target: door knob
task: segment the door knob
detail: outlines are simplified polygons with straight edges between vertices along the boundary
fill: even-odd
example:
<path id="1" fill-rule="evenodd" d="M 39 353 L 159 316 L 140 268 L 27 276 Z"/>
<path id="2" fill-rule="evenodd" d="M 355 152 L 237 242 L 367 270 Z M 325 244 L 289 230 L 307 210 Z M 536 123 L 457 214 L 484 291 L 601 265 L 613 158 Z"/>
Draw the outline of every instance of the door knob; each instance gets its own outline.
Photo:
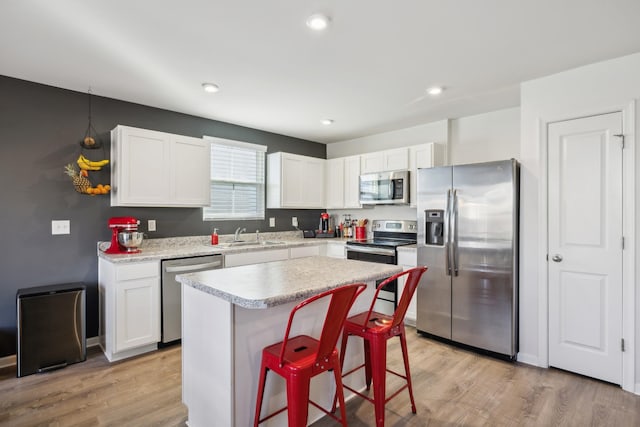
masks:
<path id="1" fill-rule="evenodd" d="M 557 254 L 555 254 L 552 258 L 553 261 L 556 262 L 561 262 L 563 259 L 561 255 Z"/>

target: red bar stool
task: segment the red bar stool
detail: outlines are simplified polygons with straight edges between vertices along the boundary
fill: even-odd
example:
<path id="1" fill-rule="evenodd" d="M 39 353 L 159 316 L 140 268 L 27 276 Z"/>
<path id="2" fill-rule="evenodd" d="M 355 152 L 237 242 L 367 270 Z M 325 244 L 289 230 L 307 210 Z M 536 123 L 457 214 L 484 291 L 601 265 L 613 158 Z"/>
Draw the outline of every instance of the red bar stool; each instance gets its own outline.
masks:
<path id="1" fill-rule="evenodd" d="M 284 340 L 263 349 L 254 423 L 255 427 L 264 421 L 288 409 L 288 427 L 302 427 L 307 425 L 308 406 L 309 402 L 346 427 L 346 412 L 344 408 L 344 397 L 341 380 L 341 367 L 336 344 L 349 311 L 357 296 L 366 288 L 366 284 L 352 284 L 329 290 L 305 300 L 292 309 L 284 336 Z M 293 319 L 298 310 L 318 300 L 331 297 L 319 340 L 305 335 L 289 337 Z M 333 370 L 340 407 L 341 418 L 339 418 L 309 399 L 309 386 L 312 377 L 329 370 Z M 267 370 L 271 370 L 286 379 L 287 406 L 265 417 L 260 419 Z"/>
<path id="2" fill-rule="evenodd" d="M 363 338 L 365 362 L 361 365 L 343 374 L 345 377 L 364 367 L 365 371 L 366 387 L 369 391 L 372 380 L 374 387 L 374 399 L 368 397 L 346 385 L 345 388 L 373 403 L 375 408 L 376 427 L 384 427 L 385 403 L 408 387 L 411 404 L 412 412 L 416 414 L 416 409 L 413 394 L 405 334 L 404 319 L 410 301 L 419 283 L 421 277 L 427 268 L 421 266 L 402 272 L 387 279 L 378 286 L 369 310 L 346 319 L 340 354 L 342 368 L 344 359 L 348 336 L 357 336 Z M 403 293 L 396 309 L 392 316 L 385 315 L 374 311 L 374 305 L 379 292 L 386 284 L 407 275 Z M 405 375 L 387 369 L 386 363 L 387 351 L 387 340 L 399 335 L 402 349 L 405 371 Z M 386 371 L 406 380 L 406 383 L 387 398 L 386 393 Z"/>

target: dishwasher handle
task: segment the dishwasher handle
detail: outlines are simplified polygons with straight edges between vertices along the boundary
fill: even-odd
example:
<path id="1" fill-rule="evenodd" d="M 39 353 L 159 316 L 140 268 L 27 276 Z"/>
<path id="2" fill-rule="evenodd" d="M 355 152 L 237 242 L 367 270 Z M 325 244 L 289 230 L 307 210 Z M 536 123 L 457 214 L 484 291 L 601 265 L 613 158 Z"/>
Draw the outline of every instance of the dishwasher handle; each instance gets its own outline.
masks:
<path id="1" fill-rule="evenodd" d="M 222 267 L 222 260 L 208 263 L 197 264 L 180 266 L 169 267 L 165 267 L 165 272 L 170 273 L 175 273 L 189 271 L 194 272 L 192 271 L 199 270 L 219 268 Z"/>

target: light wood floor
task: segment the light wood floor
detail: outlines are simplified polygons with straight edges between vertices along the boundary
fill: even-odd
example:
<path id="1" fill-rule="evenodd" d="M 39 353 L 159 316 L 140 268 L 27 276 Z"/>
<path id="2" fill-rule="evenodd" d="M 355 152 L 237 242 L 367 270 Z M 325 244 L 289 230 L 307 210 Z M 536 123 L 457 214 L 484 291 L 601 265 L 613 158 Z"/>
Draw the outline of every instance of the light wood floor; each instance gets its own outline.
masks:
<path id="1" fill-rule="evenodd" d="M 620 387 L 553 369 L 542 369 L 493 359 L 421 337 L 409 328 L 409 351 L 418 414 L 411 414 L 407 393 L 403 392 L 387 404 L 386 423 L 387 427 L 416 426 L 640 426 L 640 396 L 622 391 Z M 97 348 L 90 349 L 87 361 L 53 372 L 15 379 L 15 368 L 0 369 L 0 426 L 184 426 L 187 416 L 185 407 L 181 403 L 180 368 L 180 348 L 175 346 L 130 360 L 109 364 Z M 373 405 L 355 397 L 347 405 L 350 427 L 374 426 Z M 389 345 L 390 367 L 402 371 L 398 345 L 396 339 Z M 320 420 L 313 427 L 336 426 L 333 420 Z M 393 387 L 395 383 L 391 378 L 388 386 Z"/>

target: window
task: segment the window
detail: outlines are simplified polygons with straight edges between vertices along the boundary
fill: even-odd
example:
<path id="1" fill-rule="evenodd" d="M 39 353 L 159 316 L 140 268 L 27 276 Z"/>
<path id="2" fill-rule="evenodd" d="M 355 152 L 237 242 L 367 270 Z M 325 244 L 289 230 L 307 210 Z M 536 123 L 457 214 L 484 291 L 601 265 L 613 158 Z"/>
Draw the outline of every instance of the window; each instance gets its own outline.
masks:
<path id="1" fill-rule="evenodd" d="M 210 180 L 211 202 L 209 207 L 203 209 L 203 220 L 240 219 L 265 219 L 265 154 L 268 147 L 264 146 L 219 138 L 205 136 L 204 139 L 211 142 L 211 167 Z"/>

